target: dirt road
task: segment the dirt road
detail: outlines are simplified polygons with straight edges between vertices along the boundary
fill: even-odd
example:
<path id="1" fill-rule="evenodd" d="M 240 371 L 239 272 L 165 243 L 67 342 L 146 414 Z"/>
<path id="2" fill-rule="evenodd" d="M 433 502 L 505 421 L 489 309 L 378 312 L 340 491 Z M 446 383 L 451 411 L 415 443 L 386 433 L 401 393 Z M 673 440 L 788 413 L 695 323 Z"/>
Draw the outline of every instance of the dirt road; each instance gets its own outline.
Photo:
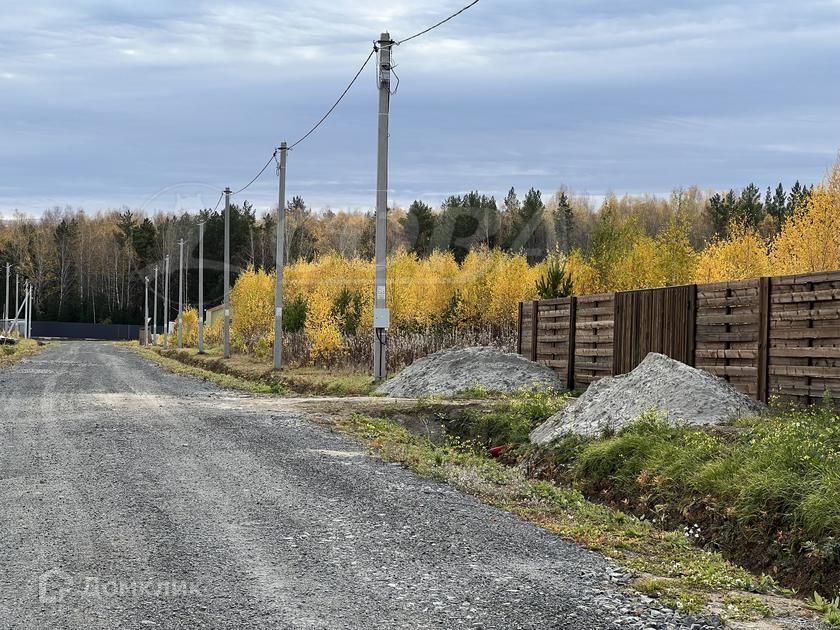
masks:
<path id="1" fill-rule="evenodd" d="M 283 403 L 234 395 L 193 379 L 170 374 L 125 347 L 83 342 L 55 344 L 38 355 L 0 372 L 0 628 L 52 629 L 175 628 L 500 628 L 593 628 L 704 627 L 664 612 L 615 583 L 616 569 L 601 558 L 459 493 L 368 456 L 355 444 L 311 423 Z"/>

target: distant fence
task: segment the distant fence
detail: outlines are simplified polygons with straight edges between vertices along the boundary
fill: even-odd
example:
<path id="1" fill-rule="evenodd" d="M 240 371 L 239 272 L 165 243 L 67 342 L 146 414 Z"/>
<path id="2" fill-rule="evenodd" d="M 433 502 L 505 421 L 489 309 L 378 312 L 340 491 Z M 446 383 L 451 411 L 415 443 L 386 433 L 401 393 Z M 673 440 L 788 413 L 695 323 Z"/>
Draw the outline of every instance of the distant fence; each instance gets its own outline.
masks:
<path id="1" fill-rule="evenodd" d="M 555 370 L 569 389 L 582 389 L 602 377 L 630 372 L 651 352 L 658 352 L 726 379 L 739 390 L 765 402 L 771 396 L 811 403 L 827 393 L 840 403 L 840 271 L 700 285 L 682 286 L 520 303 L 518 353 Z"/>
<path id="2" fill-rule="evenodd" d="M 99 324 L 72 322 L 55 322 L 32 321 L 32 337 L 55 338 L 84 339 L 113 340 L 133 340 L 138 338 L 140 325 L 125 325 Z"/>

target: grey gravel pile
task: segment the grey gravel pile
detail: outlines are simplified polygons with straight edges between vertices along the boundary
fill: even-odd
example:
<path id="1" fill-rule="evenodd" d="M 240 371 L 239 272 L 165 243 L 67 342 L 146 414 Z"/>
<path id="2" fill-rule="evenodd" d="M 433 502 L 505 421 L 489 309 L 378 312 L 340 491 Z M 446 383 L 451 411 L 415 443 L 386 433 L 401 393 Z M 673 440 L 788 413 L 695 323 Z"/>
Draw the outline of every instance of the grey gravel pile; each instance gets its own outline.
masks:
<path id="1" fill-rule="evenodd" d="M 630 373 L 601 380 L 591 385 L 581 397 L 573 401 L 530 434 L 531 442 L 544 445 L 565 434 L 571 433 L 588 436 L 598 436 L 606 429 L 618 430 L 627 426 L 648 410 L 654 409 L 670 421 L 698 425 L 710 425 L 719 424 L 733 417 L 760 413 L 764 406 L 734 389 L 729 383 L 706 372 L 689 366 L 661 354 L 651 353 Z"/>
<path id="2" fill-rule="evenodd" d="M 490 391 L 506 393 L 532 388 L 561 389 L 562 386 L 553 370 L 532 362 L 516 354 L 504 352 L 491 346 L 444 350 L 419 360 L 379 387 L 377 394 L 403 398 L 410 398 L 429 395 L 451 396 L 474 388 L 482 388 Z"/>

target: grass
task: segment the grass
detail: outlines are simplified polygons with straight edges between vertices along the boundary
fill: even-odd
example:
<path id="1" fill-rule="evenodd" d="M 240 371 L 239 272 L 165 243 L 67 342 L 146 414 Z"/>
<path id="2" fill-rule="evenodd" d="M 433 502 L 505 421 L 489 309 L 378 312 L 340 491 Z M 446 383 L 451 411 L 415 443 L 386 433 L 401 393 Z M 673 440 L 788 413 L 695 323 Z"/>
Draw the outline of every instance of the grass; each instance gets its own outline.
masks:
<path id="1" fill-rule="evenodd" d="M 492 505 L 502 508 L 553 533 L 572 540 L 613 559 L 642 578 L 633 584 L 638 590 L 660 598 L 662 602 L 685 612 L 702 612 L 713 598 L 720 600 L 727 597 L 739 614 L 752 618 L 773 612 L 762 594 L 782 592 L 771 577 L 754 575 L 726 559 L 719 553 L 702 549 L 680 531 L 664 531 L 648 521 L 589 500 L 578 490 L 531 478 L 520 468 L 511 467 L 486 456 L 484 448 L 478 448 L 475 442 L 452 437 L 442 443 L 434 443 L 385 418 L 355 415 L 337 420 L 335 428 L 365 442 L 385 460 L 401 463 L 419 475 L 445 482 Z"/>
<path id="2" fill-rule="evenodd" d="M 194 349 L 182 349 L 144 348 L 133 342 L 130 344 L 144 356 L 160 363 L 169 369 L 207 379 L 224 387 L 259 393 L 312 396 L 359 396 L 370 395 L 376 387 L 373 380 L 369 374 L 347 369 L 339 370 L 327 370 L 313 367 L 299 368 L 288 368 L 278 372 L 263 360 L 241 355 L 234 355 L 229 359 L 224 359 L 218 349 L 213 349 L 202 355 Z"/>
<path id="3" fill-rule="evenodd" d="M 506 445 L 515 445 L 527 442 L 529 433 L 541 423 L 565 405 L 569 397 L 566 393 L 549 392 L 533 390 L 510 395 L 501 395 L 494 397 L 498 403 L 491 411 L 475 411 L 467 413 L 449 426 L 449 430 L 462 437 L 473 440 L 487 448 Z"/>
<path id="4" fill-rule="evenodd" d="M 786 408 L 764 417 L 741 419 L 723 430 L 670 426 L 651 412 L 617 436 L 578 444 L 562 457 L 572 463 L 564 476 L 589 496 L 600 495 L 612 502 L 620 501 L 642 517 L 683 527 L 686 534 L 701 544 L 716 546 L 742 564 L 777 575 L 788 585 L 807 591 L 833 589 L 840 579 L 840 417 L 834 409 L 827 406 L 808 409 Z M 562 452 L 569 445 L 555 444 L 553 450 Z"/>
<path id="5" fill-rule="evenodd" d="M 25 357 L 38 353 L 45 344 L 32 339 L 20 339 L 17 344 L 11 345 L 0 345 L 0 368 L 8 367 Z"/>

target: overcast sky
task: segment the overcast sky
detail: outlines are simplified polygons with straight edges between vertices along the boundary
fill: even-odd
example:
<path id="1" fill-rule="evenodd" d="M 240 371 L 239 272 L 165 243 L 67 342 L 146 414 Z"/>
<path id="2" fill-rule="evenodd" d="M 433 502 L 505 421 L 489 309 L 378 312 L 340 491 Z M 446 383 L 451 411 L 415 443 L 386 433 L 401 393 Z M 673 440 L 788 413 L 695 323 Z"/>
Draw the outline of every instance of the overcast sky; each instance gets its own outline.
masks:
<path id="1" fill-rule="evenodd" d="M 483 0 L 473 9 L 426 36 L 394 50 L 401 87 L 392 100 L 391 200 L 402 206 L 419 197 L 436 204 L 444 195 L 475 189 L 501 196 L 512 185 L 522 190 L 534 185 L 548 194 L 562 185 L 598 196 L 608 191 L 665 193 L 678 185 L 723 188 L 819 180 L 840 149 L 840 0 L 760 1 L 684 0 L 670 3 L 639 0 Z M 27 0 L 5 14 L 0 41 L 0 213 L 8 216 L 15 208 L 35 215 L 47 207 L 73 205 L 92 211 L 120 206 L 166 210 L 213 206 L 223 186 L 241 187 L 255 174 L 281 140 L 294 141 L 322 115 L 357 70 L 380 30 L 389 29 L 395 40 L 414 33 L 459 8 L 466 0 L 391 0 L 382 4 L 357 0 Z M 289 194 L 300 194 L 314 207 L 365 208 L 374 205 L 377 94 L 372 63 L 326 126 L 289 156 Z M 267 209 L 277 196 L 273 168 L 244 197 Z"/>

